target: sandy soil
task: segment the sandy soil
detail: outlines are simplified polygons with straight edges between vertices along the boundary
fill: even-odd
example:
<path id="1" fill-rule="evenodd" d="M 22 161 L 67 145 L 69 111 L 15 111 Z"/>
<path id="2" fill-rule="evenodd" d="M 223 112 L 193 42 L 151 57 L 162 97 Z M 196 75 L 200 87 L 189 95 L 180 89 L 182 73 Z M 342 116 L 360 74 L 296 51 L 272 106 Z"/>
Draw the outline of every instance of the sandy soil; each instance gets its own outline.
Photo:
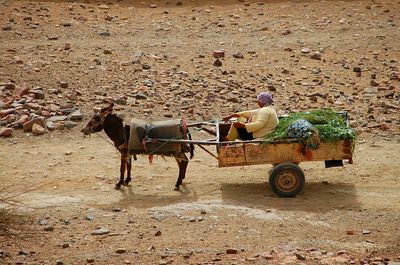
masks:
<path id="1" fill-rule="evenodd" d="M 301 163 L 306 175 L 306 187 L 296 198 L 278 198 L 267 184 L 269 165 L 218 169 L 216 160 L 200 149 L 196 150 L 195 158 L 190 162 L 182 192 L 173 191 L 178 171 L 175 160 L 158 157 L 151 166 L 145 156 L 134 163 L 132 185 L 115 191 L 119 168 L 118 153 L 104 139 L 104 133 L 85 139 L 78 131 L 83 123 L 69 131 L 52 131 L 38 137 L 15 129 L 11 138 L 0 138 L 0 187 L 12 191 L 30 190 L 20 196 L 25 211 L 34 218 L 35 226 L 29 229 L 37 235 L 18 245 L 0 240 L 0 264 L 360 264 L 400 264 L 400 154 L 399 77 L 400 1 L 394 1 L 160 1 L 75 1 L 18 1 L 0 0 L 0 84 L 15 83 L 17 87 L 25 83 L 42 89 L 46 96 L 39 106 L 71 104 L 81 110 L 85 121 L 90 117 L 92 108 L 110 98 L 117 102 L 115 109 L 126 116 L 153 119 L 185 116 L 190 122 L 208 120 L 242 109 L 254 107 L 255 93 L 268 89 L 274 94 L 275 106 L 279 113 L 325 107 L 349 111 L 352 126 L 358 133 L 354 162 L 341 168 L 325 169 L 322 163 Z M 226 52 L 221 67 L 215 67 L 212 52 L 222 49 Z M 6 101 L 13 97 L 13 92 L 4 87 L 0 99 Z M 60 82 L 68 83 L 68 88 L 60 88 Z M 316 52 L 321 60 L 310 58 Z M 234 58 L 240 52 L 244 59 Z M 92 235 L 96 230 L 104 235 Z"/>

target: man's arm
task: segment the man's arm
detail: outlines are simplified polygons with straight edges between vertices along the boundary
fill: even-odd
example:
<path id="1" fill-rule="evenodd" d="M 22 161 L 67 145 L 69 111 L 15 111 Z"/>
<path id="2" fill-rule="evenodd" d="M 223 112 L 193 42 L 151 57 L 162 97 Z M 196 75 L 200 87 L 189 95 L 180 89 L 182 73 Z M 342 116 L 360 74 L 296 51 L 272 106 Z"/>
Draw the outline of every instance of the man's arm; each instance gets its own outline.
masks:
<path id="1" fill-rule="evenodd" d="M 245 126 L 246 130 L 250 133 L 250 132 L 254 132 L 264 127 L 268 121 L 268 120 L 270 116 L 270 112 L 269 110 L 265 108 L 266 109 L 260 109 L 256 119 L 254 122 L 246 123 Z"/>

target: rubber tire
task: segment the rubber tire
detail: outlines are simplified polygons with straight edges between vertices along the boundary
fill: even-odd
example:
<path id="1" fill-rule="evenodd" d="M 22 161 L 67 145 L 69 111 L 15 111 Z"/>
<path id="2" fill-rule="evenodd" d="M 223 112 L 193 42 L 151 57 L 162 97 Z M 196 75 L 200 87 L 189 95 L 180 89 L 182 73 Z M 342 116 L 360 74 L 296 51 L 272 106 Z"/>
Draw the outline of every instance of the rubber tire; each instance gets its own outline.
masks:
<path id="1" fill-rule="evenodd" d="M 281 163 L 274 167 L 270 172 L 269 180 L 269 184 L 271 188 L 278 196 L 283 197 L 295 197 L 298 193 L 302 191 L 305 183 L 305 178 L 304 173 L 301 168 L 297 165 L 293 163 Z M 282 177 L 282 173 L 290 173 L 294 177 L 296 182 L 293 190 L 287 191 L 280 188 L 278 184 L 279 177 Z"/>

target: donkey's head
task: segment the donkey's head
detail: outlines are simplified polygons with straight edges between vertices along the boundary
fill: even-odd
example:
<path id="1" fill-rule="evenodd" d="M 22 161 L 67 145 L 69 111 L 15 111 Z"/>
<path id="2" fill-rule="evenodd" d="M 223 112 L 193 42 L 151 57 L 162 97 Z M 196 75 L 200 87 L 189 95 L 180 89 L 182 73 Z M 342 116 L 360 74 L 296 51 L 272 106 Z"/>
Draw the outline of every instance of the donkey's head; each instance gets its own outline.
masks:
<path id="1" fill-rule="evenodd" d="M 101 109 L 101 110 L 97 112 L 95 110 L 95 113 L 86 125 L 81 130 L 81 132 L 85 135 L 96 132 L 100 132 L 103 128 L 103 125 L 106 118 L 112 113 L 114 104 L 112 103 L 111 103 L 106 106 L 102 108 Z"/>

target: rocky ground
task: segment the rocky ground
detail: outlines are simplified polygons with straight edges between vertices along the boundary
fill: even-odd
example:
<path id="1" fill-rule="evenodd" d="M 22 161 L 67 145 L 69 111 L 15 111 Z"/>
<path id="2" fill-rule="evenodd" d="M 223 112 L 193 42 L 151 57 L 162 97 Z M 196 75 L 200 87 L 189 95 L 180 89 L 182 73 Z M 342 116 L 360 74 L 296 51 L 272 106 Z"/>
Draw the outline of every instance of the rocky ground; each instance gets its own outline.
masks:
<path id="1" fill-rule="evenodd" d="M 27 204 L 37 218 L 39 232 L 47 228 L 39 244 L 28 243 L 20 254 L 15 246 L 0 245 L 0 262 L 16 262 L 53 264 L 59 261 L 68 264 L 174 263 L 178 264 L 195 263 L 280 263 L 387 263 L 399 260 L 399 177 L 400 93 L 400 29 L 400 1 L 169 1 L 136 2 L 130 1 L 0 1 L 0 177 L 2 185 L 29 185 L 41 187 L 27 195 Z M 79 129 L 99 104 L 111 100 L 116 103 L 115 109 L 128 119 L 134 117 L 151 120 L 185 116 L 191 122 L 215 119 L 237 110 L 255 107 L 255 95 L 264 89 L 273 93 L 278 114 L 324 107 L 349 111 L 351 125 L 359 135 L 355 164 L 332 170 L 314 169 L 314 165 L 304 166 L 311 182 L 298 198 L 288 200 L 275 197 L 265 184 L 264 166 L 241 169 L 217 169 L 212 158 L 198 150 L 197 159 L 189 167 L 185 194 L 172 193 L 176 169 L 173 161 L 159 161 L 159 166 L 148 166 L 144 158 L 136 166 L 141 173 L 131 187 L 119 192 L 112 190 L 119 164 L 113 148 L 96 135 L 89 141 L 80 137 Z M 99 228 L 104 235 L 91 235 Z"/>

